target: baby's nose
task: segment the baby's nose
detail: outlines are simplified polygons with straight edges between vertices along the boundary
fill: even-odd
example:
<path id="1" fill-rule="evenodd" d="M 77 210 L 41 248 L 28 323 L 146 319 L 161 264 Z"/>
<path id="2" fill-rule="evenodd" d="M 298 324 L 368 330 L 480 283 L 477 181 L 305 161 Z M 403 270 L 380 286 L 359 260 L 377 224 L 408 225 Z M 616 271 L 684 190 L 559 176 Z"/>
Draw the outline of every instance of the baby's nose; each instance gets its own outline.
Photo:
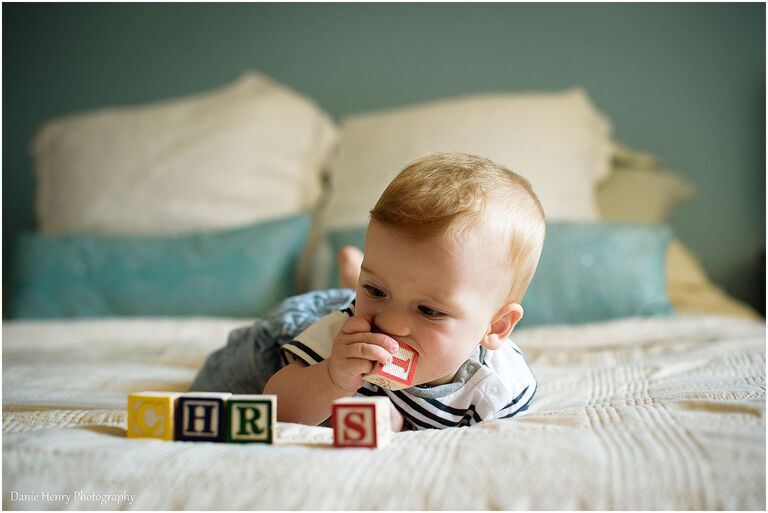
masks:
<path id="1" fill-rule="evenodd" d="M 399 316 L 393 314 L 377 315 L 372 324 L 372 331 L 375 332 L 382 333 L 396 339 L 399 337 L 408 337 L 409 331 L 404 319 Z"/>

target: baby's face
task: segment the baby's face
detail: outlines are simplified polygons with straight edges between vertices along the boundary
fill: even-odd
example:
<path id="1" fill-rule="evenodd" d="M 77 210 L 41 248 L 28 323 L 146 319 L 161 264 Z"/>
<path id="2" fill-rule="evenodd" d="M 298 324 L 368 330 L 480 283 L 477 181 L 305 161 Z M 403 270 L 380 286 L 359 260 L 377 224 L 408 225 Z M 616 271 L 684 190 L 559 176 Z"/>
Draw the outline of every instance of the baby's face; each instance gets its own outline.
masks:
<path id="1" fill-rule="evenodd" d="M 450 382 L 459 368 L 483 340 L 504 298 L 503 276 L 497 272 L 503 265 L 503 251 L 479 230 L 456 241 L 444 240 L 417 240 L 406 236 L 400 230 L 372 221 L 367 231 L 364 259 L 357 289 L 356 314 L 372 321 L 373 328 L 413 347 L 420 354 L 414 384 L 436 385 Z"/>

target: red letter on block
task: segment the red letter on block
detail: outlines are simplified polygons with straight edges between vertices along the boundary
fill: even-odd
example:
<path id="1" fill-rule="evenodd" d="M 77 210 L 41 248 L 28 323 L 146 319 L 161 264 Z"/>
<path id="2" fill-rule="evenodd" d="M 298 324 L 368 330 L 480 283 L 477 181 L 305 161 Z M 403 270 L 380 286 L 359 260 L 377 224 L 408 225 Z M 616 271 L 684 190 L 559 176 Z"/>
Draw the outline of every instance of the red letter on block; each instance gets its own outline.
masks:
<path id="1" fill-rule="evenodd" d="M 351 442 L 356 442 L 364 440 L 366 433 L 366 419 L 369 426 L 368 432 L 376 427 L 371 424 L 371 419 L 366 417 L 365 412 L 356 411 L 350 408 L 343 417 L 344 427 L 342 431 L 345 439 Z M 368 408 L 368 406 L 363 407 Z"/>
<path id="2" fill-rule="evenodd" d="M 377 364 L 373 371 L 363 376 L 366 381 L 389 390 L 397 390 L 410 387 L 412 386 L 419 355 L 414 349 L 405 343 L 399 342 L 399 346 L 394 355 L 392 363 L 387 365 Z"/>

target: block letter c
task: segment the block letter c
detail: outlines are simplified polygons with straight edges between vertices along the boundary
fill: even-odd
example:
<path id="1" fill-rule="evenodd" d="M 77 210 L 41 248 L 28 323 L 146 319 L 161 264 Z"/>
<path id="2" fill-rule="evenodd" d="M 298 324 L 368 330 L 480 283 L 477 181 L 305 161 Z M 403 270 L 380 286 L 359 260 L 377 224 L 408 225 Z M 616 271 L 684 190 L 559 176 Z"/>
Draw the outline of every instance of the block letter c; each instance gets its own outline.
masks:
<path id="1" fill-rule="evenodd" d="M 137 409 L 137 413 L 136 422 L 140 430 L 145 433 L 151 433 L 158 429 L 162 416 L 162 405 L 154 402 L 142 402 Z M 150 425 L 145 424 L 145 410 L 150 409 L 154 410 L 156 416 L 154 422 Z"/>

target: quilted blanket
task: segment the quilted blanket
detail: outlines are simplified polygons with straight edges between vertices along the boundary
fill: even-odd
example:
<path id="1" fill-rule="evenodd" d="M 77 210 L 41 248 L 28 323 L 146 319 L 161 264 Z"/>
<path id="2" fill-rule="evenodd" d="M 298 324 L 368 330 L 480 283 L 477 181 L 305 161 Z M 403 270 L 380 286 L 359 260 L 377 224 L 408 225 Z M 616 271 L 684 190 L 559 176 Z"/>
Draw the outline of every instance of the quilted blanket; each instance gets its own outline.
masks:
<path id="1" fill-rule="evenodd" d="M 679 316 L 658 318 L 636 318 L 577 326 L 565 325 L 526 329 L 515 333 L 514 340 L 523 348 L 541 387 L 527 416 L 464 428 L 398 433 L 385 449 L 333 449 L 331 428 L 278 423 L 276 444 L 222 444 L 126 439 L 126 394 L 141 390 L 185 391 L 207 354 L 224 344 L 228 331 L 247 322 L 236 319 L 117 319 L 82 321 L 6 322 L 3 326 L 3 508 L 8 509 L 184 509 L 353 510 L 674 509 L 765 510 L 765 322 L 710 316 Z"/>

